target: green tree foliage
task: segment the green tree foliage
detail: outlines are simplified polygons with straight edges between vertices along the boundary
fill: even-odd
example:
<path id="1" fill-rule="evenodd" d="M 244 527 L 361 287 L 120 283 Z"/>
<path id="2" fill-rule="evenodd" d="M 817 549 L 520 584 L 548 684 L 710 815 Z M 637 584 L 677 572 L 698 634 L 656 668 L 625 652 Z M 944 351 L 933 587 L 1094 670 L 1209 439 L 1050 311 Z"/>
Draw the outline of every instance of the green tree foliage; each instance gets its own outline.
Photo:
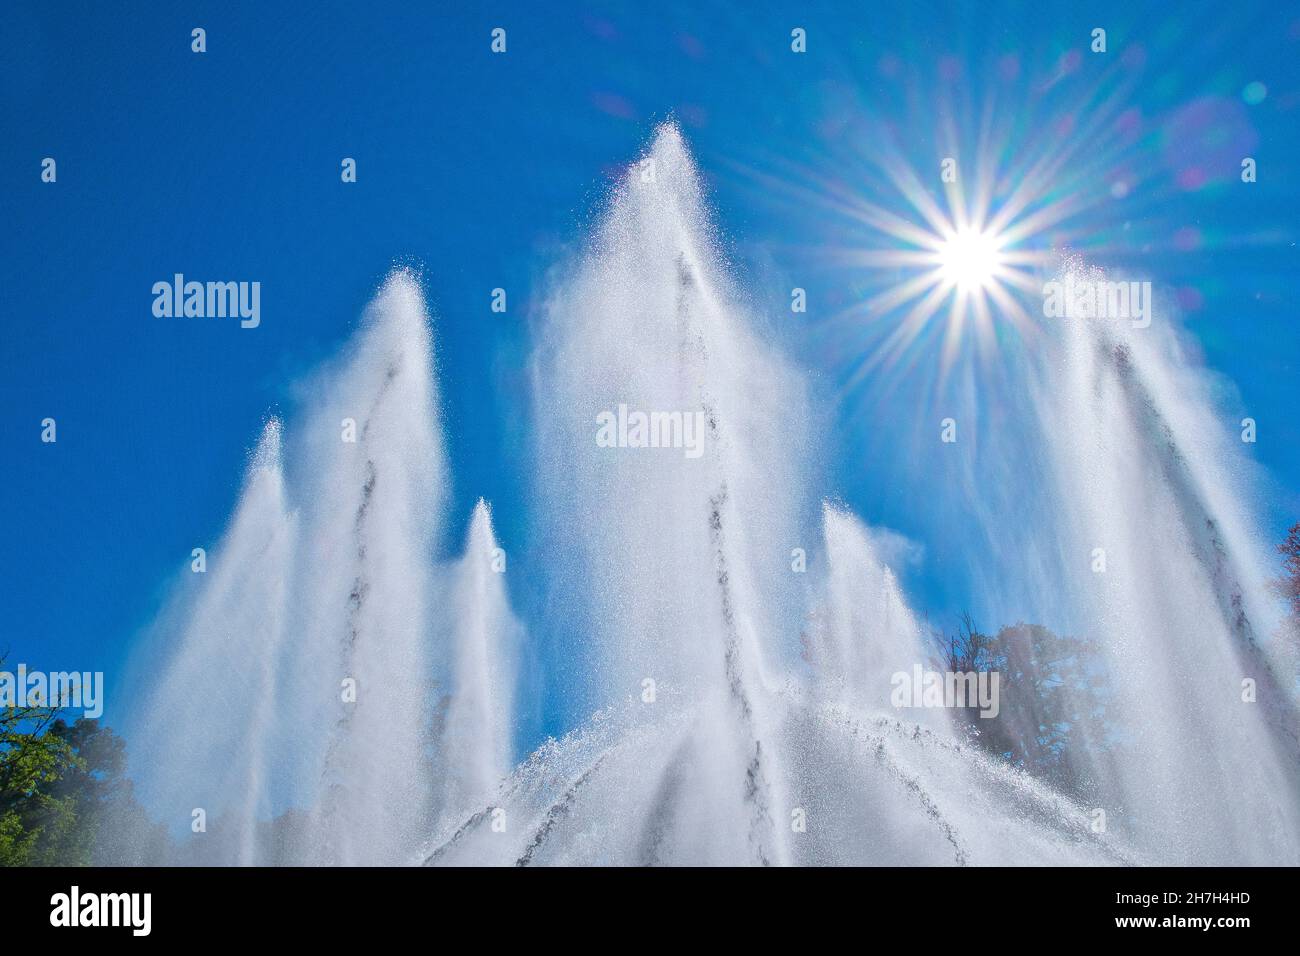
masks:
<path id="1" fill-rule="evenodd" d="M 95 719 L 80 718 L 71 723 L 59 718 L 57 709 L 42 706 L 0 707 L 0 866 L 97 865 L 130 864 L 166 860 L 171 846 L 164 827 L 153 823 L 135 799 L 130 781 L 125 777 L 126 753 L 123 740 Z"/>
<path id="2" fill-rule="evenodd" d="M 71 800 L 77 823 L 76 829 L 57 850 L 58 858 L 66 863 L 90 863 L 96 865 L 125 865 L 165 859 L 167 839 L 165 828 L 152 822 L 135 798 L 132 783 L 125 775 L 127 763 L 125 741 L 96 720 L 82 717 L 70 725 L 58 719 L 50 727 L 49 734 L 64 741 L 78 759 L 61 777 L 47 786 L 52 797 L 62 800 Z"/>
<path id="3" fill-rule="evenodd" d="M 77 828 L 76 800 L 68 796 L 55 794 L 52 789 L 62 777 L 77 768 L 81 760 L 66 740 L 49 732 L 57 712 L 47 706 L 0 707 L 0 866 L 45 865 L 62 861 L 58 855 L 72 840 Z"/>

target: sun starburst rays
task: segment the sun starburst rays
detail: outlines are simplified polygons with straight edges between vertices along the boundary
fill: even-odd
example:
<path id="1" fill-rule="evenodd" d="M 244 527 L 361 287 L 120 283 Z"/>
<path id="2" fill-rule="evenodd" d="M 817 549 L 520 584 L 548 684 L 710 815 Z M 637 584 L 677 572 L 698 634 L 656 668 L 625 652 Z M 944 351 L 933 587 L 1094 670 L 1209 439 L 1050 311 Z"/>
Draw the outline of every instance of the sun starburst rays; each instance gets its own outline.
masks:
<path id="1" fill-rule="evenodd" d="M 895 327 L 879 344 L 878 353 L 856 370 L 859 376 L 880 363 L 897 359 L 947 307 L 942 333 L 941 362 L 943 372 L 952 365 L 968 333 L 974 336 L 981 355 L 988 355 L 999 322 L 1007 323 L 1024 336 L 1032 333 L 1033 322 L 1019 297 L 1036 289 L 1035 270 L 1050 259 L 1049 253 L 1021 246 L 1038 231 L 1034 224 L 989 214 L 992 190 L 990 177 L 981 176 L 976 183 L 974 209 L 969 211 L 959 188 L 948 191 L 949 209 L 945 211 L 906 168 L 894 168 L 892 177 L 921 223 L 861 200 L 853 204 L 855 217 L 889 242 L 892 248 L 862 249 L 846 254 L 847 264 L 864 269 L 885 271 L 891 278 L 877 291 L 852 304 L 847 311 L 866 321 L 878 321 L 904 310 Z"/>

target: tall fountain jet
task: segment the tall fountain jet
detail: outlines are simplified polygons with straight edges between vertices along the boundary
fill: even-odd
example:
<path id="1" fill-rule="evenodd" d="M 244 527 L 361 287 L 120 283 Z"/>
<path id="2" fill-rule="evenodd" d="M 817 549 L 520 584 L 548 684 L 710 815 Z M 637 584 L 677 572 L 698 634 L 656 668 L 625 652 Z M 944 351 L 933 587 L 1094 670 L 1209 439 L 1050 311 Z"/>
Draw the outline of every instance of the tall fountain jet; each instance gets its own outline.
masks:
<path id="1" fill-rule="evenodd" d="M 567 590 L 580 614 L 584 648 L 596 662 L 587 701 L 599 705 L 629 697 L 654 697 L 647 707 L 688 706 L 696 715 L 696 727 L 665 767 L 660 817 L 684 821 L 676 849 L 701 861 L 786 862 L 784 828 L 774 817 L 785 805 L 772 723 L 761 692 L 774 668 L 783 668 L 789 645 L 783 608 L 796 589 L 785 560 L 797 538 L 797 456 L 803 445 L 805 395 L 800 381 L 778 357 L 754 338 L 713 243 L 697 172 L 675 125 L 661 126 L 647 154 L 627 172 L 579 264 L 550 301 L 535 368 L 543 488 L 557 506 L 550 532 L 576 559 Z M 650 447 L 597 442 L 597 422 L 625 407 L 655 420 L 699 421 L 702 433 L 698 455 L 683 442 Z"/>
<path id="2" fill-rule="evenodd" d="M 368 309 L 361 330 L 343 365 L 322 378 L 316 412 L 307 428 L 308 491 L 304 505 L 304 550 L 297 592 L 304 627 L 299 640 L 316 642 L 308 651 L 314 663 L 315 693 L 333 687 L 333 705 L 323 715 L 332 724 L 324 759 L 316 829 L 324 836 L 318 849 L 327 861 L 354 864 L 398 862 L 431 825 L 433 781 L 430 757 L 435 656 L 432 565 L 446 505 L 447 471 L 442 450 L 430 328 L 421 292 L 413 276 L 396 271 Z"/>
<path id="3" fill-rule="evenodd" d="M 473 511 L 463 556 L 453 570 L 449 610 L 454 632 L 449 635 L 451 684 L 440 735 L 443 775 L 443 815 L 454 822 L 487 801 L 513 770 L 512 721 L 517 659 L 522 627 L 511 611 L 505 584 L 507 557 L 496 541 L 489 506 L 481 498 Z"/>
<path id="4" fill-rule="evenodd" d="M 266 426 L 228 532 L 209 558 L 207 572 L 185 583 L 179 605 L 156 628 L 154 646 L 166 656 L 160 675 L 143 676 L 155 689 L 137 715 L 140 764 L 170 823 L 202 809 L 207 827 L 192 838 L 196 858 L 216 862 L 300 861 L 361 864 L 401 862 L 432 827 L 435 786 L 432 759 L 436 678 L 442 659 L 435 643 L 435 544 L 446 505 L 447 473 L 442 451 L 430 326 L 419 287 L 413 275 L 398 270 L 387 279 L 343 355 L 304 388 L 305 419 L 282 451 L 280 422 Z M 288 833 L 268 834 L 259 823 L 295 804 L 309 816 Z"/>
<path id="5" fill-rule="evenodd" d="M 274 418 L 266 424 L 246 471 L 243 489 L 227 531 L 215 547 L 195 557 L 149 645 L 156 657 L 142 679 L 147 689 L 140 725 L 132 734 L 141 788 L 173 827 L 180 823 L 197 832 L 212 832 L 218 848 L 201 858 L 247 864 L 264 863 L 256 837 L 258 822 L 271 814 L 270 783 L 275 763 L 271 749 L 276 721 L 276 666 L 286 635 L 286 612 L 295 526 L 287 507 L 281 448 L 281 423 Z"/>
<path id="6" fill-rule="evenodd" d="M 808 631 L 807 652 L 822 688 L 855 706 L 885 713 L 891 708 L 894 674 L 909 673 L 925 656 L 923 635 L 892 569 L 879 558 L 868 528 L 854 515 L 828 503 L 823 506 L 823 528 L 826 569 L 823 599 Z M 946 722 L 932 719 L 934 711 L 917 713 L 917 719 L 943 727 Z"/>
<path id="7" fill-rule="evenodd" d="M 1164 321 L 1137 328 L 1126 322 L 1068 319 L 1043 359 L 1033 398 L 1041 417 L 1038 439 L 1047 454 L 1062 560 L 1042 589 L 1066 592 L 1079 626 L 1100 639 L 1113 698 L 1107 711 L 1113 739 L 1087 741 L 1100 793 L 1115 826 L 1155 860 L 1193 865 L 1277 862 L 1300 863 L 1300 751 L 1294 690 L 1282 676 L 1271 635 L 1278 621 L 1250 512 L 1248 465 L 1216 416 L 1202 376 L 1193 369 Z M 1102 282 L 1102 271 L 1071 262 L 1063 278 L 1077 283 Z"/>

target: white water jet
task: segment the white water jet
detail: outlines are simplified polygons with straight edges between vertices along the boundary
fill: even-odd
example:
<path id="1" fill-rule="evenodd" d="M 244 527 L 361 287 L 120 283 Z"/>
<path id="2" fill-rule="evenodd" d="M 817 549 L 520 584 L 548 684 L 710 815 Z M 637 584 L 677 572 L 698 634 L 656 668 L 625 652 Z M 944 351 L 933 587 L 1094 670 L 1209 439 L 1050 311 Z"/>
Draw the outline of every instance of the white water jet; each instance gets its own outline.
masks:
<path id="1" fill-rule="evenodd" d="M 907 603 L 893 570 L 879 559 L 868 529 L 855 516 L 828 503 L 823 507 L 823 529 L 826 572 L 821 603 L 815 610 L 807 632 L 807 655 L 815 670 L 819 685 L 832 692 L 833 696 L 873 712 L 887 712 L 891 709 L 892 678 L 895 673 L 911 674 L 914 665 L 925 662 L 928 654 L 921 630 Z M 914 719 L 929 723 L 933 711 L 911 714 Z"/>
<path id="2" fill-rule="evenodd" d="M 196 843 L 198 858 L 213 862 L 254 862 L 271 854 L 292 860 L 357 864 L 394 863 L 406 858 L 432 827 L 435 783 L 432 761 L 435 675 L 442 658 L 434 642 L 434 551 L 447 494 L 428 317 L 414 276 L 398 270 L 383 284 L 352 344 L 304 392 L 308 414 L 284 449 L 290 468 L 281 466 L 279 422 L 268 426 L 227 535 L 196 582 L 194 607 L 169 616 L 157 629 L 168 644 L 182 632 L 160 677 L 146 676 L 155 687 L 133 730 L 148 775 L 161 781 L 169 821 L 192 807 L 207 808 L 211 836 Z M 255 834 L 255 823 L 292 804 L 309 810 L 288 834 Z"/>
<path id="3" fill-rule="evenodd" d="M 763 689 L 790 656 L 783 604 L 798 592 L 787 562 L 797 535 L 806 400 L 801 381 L 776 354 L 755 339 L 713 243 L 696 170 L 675 126 L 661 126 L 648 153 L 618 187 L 584 255 L 550 300 L 535 368 L 542 481 L 555 546 L 575 557 L 560 588 L 579 615 L 583 644 L 595 660 L 593 705 L 672 688 L 699 710 L 698 725 L 677 766 L 694 813 L 707 802 L 690 843 L 704 857 L 779 863 L 786 858 L 784 830 L 772 816 L 784 802 Z M 598 417 L 622 406 L 653 416 L 700 416 L 704 424 L 703 451 L 697 458 L 684 447 L 601 447 L 596 441 Z"/>
<path id="4" fill-rule="evenodd" d="M 316 702 L 315 719 L 333 723 L 324 752 L 315 828 L 324 838 L 314 849 L 325 861 L 358 864 L 397 862 L 431 825 L 433 780 L 430 758 L 434 669 L 431 567 L 447 499 L 447 470 L 443 457 L 429 324 L 420 289 L 411 275 L 397 271 L 384 283 L 343 363 L 320 378 L 303 448 L 305 492 L 301 559 L 296 586 L 300 633 L 309 662 L 302 676 L 312 682 L 292 696 Z"/>
<path id="5" fill-rule="evenodd" d="M 1059 577 L 1040 586 L 1064 583 L 1081 627 L 1100 637 L 1114 694 L 1110 716 L 1118 740 L 1088 740 L 1103 801 L 1134 843 L 1162 862 L 1196 864 L 1300 862 L 1295 698 L 1266 645 L 1278 618 L 1265 587 L 1267 574 L 1248 512 L 1246 463 L 1215 416 L 1202 378 L 1185 358 L 1164 322 L 1136 329 L 1124 321 L 1068 320 L 1036 386 L 1034 403 L 1041 415 L 1039 436 L 1056 480 L 1049 492 L 1059 504 L 1055 534 L 1062 545 Z M 1069 265 L 1076 281 L 1101 281 L 1102 272 Z M 1257 684 L 1258 701 L 1243 699 L 1244 678 Z"/>
<path id="6" fill-rule="evenodd" d="M 452 617 L 450 684 L 445 717 L 440 734 L 444 795 L 442 807 L 445 819 L 456 822 L 485 802 L 514 769 L 512 737 L 517 655 L 523 629 L 511 611 L 504 581 L 506 555 L 498 546 L 488 505 L 481 498 L 473 512 L 462 558 L 454 569 L 449 611 Z"/>
<path id="7" fill-rule="evenodd" d="M 149 692 L 141 711 L 148 716 L 131 735 L 136 752 L 140 788 L 166 819 L 191 823 L 198 809 L 205 824 L 220 832 L 227 857 L 240 864 L 261 863 L 255 834 L 257 822 L 270 814 L 269 785 L 274 766 L 276 664 L 284 637 L 286 600 L 295 522 L 287 510 L 281 459 L 281 424 L 273 419 L 267 423 L 247 469 L 240 499 L 225 535 L 198 565 L 186 570 L 174 603 L 154 639 L 154 653 L 164 658 L 146 677 Z"/>

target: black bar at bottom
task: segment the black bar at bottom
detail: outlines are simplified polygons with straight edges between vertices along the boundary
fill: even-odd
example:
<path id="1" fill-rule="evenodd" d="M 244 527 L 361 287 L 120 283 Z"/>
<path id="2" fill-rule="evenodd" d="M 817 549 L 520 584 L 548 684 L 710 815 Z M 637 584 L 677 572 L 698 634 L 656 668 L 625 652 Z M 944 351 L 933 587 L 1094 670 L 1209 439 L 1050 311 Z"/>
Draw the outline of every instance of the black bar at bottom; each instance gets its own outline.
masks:
<path id="1" fill-rule="evenodd" d="M 916 942 L 965 939 L 1172 940 L 1182 945 L 1197 937 L 1218 946 L 1291 934 L 1296 922 L 1295 869 L 1203 868 L 1099 869 L 841 869 L 782 871 L 710 870 L 559 870 L 505 873 L 488 870 L 339 869 L 68 869 L 0 870 L 5 943 L 77 934 L 78 943 L 144 942 L 220 944 L 275 938 L 302 944 L 373 944 L 395 932 L 447 943 L 471 929 L 483 943 L 513 939 L 555 942 L 597 934 L 616 947 L 622 944 L 599 927 L 622 926 L 628 945 L 658 937 L 663 945 L 699 938 L 693 926 L 719 937 L 848 931 L 861 943 L 885 933 L 921 933 Z"/>

